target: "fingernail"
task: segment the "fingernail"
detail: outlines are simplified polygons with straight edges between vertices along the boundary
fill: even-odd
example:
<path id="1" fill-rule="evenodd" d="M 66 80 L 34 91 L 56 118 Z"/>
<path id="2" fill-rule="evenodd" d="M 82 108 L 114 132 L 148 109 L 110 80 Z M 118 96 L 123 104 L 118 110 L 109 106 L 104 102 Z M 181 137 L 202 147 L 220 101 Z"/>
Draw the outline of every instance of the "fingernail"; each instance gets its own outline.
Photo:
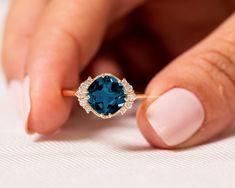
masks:
<path id="1" fill-rule="evenodd" d="M 21 116 L 22 112 L 22 87 L 20 82 L 16 80 L 13 80 L 9 83 L 9 87 L 8 87 L 11 99 L 12 99 L 12 101 L 14 104 L 16 108 L 16 109 Z"/>
<path id="2" fill-rule="evenodd" d="M 25 125 L 25 129 L 28 134 L 34 134 L 34 132 L 29 128 L 28 121 L 29 116 L 31 108 L 30 93 L 30 80 L 28 75 L 26 76 L 25 77 L 23 81 L 23 87 L 22 85 L 23 92 L 23 96 L 22 94 L 23 100 L 23 106 L 22 104 L 23 110 L 23 118 Z"/>
<path id="3" fill-rule="evenodd" d="M 182 143 L 187 140 L 202 126 L 205 116 L 203 107 L 199 99 L 191 92 L 185 89 L 175 88 L 170 90 L 164 94 L 151 104 L 148 108 L 146 112 L 147 118 L 152 127 L 161 138 L 164 143 L 169 146 L 174 146 Z"/>
<path id="4" fill-rule="evenodd" d="M 9 89 L 11 96 L 14 101 L 14 103 L 22 119 L 24 126 L 25 124 L 25 129 L 28 134 L 33 134 L 34 132 L 28 128 L 28 119 L 30 111 L 31 105 L 30 103 L 29 88 L 30 83 L 29 76 L 26 76 L 22 82 L 17 80 L 12 80 L 9 84 Z"/>

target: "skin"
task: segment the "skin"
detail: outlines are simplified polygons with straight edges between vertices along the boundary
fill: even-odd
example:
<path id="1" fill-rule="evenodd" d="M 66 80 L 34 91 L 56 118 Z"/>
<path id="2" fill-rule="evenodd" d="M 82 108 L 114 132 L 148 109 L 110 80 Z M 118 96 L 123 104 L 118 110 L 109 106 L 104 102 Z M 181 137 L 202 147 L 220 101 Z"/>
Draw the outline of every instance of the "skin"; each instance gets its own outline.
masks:
<path id="1" fill-rule="evenodd" d="M 6 76 L 9 82 L 14 79 L 22 80 L 27 72 L 30 78 L 31 110 L 28 123 L 29 130 L 42 134 L 53 132 L 62 126 L 68 119 L 74 100 L 62 97 L 60 92 L 62 88 L 76 88 L 85 76 L 98 74 L 102 72 L 111 72 L 118 76 L 125 76 L 136 88 L 140 89 L 147 85 L 146 94 L 153 95 L 158 95 L 176 86 L 188 89 L 195 93 L 202 101 L 206 114 L 206 119 L 201 129 L 191 138 L 183 144 L 171 147 L 164 144 L 158 135 L 153 131 L 146 118 L 145 112 L 151 101 L 144 101 L 140 106 L 137 112 L 137 122 L 142 133 L 152 145 L 163 148 L 172 149 L 188 147 L 202 143 L 217 135 L 232 123 L 235 117 L 235 16 L 233 12 L 235 5 L 235 1 L 231 0 L 193 0 L 189 1 L 177 0 L 128 0 L 118 0 L 114 1 L 106 0 L 69 0 L 12 0 L 6 24 L 3 49 L 3 59 Z"/>

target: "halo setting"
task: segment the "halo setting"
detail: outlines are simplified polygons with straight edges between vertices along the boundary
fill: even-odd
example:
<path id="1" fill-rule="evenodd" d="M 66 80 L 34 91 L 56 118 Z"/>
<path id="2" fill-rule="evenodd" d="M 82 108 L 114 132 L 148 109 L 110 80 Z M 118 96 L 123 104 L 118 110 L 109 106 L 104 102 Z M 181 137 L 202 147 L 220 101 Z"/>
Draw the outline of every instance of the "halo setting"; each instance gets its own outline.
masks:
<path id="1" fill-rule="evenodd" d="M 124 79 L 121 80 L 109 73 L 105 73 L 98 76 L 93 79 L 89 77 L 82 83 L 76 92 L 75 95 L 78 99 L 80 105 L 84 108 L 87 113 L 93 112 L 97 116 L 106 119 L 110 118 L 120 113 L 123 115 L 127 110 L 131 108 L 134 102 L 137 98 L 132 86 Z"/>

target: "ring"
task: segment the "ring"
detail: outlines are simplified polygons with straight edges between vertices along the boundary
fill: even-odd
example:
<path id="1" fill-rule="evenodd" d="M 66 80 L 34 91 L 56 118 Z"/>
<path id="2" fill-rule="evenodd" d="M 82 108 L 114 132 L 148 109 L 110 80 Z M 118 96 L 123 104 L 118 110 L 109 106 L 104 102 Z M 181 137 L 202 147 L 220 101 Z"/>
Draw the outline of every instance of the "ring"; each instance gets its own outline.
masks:
<path id="1" fill-rule="evenodd" d="M 133 103 L 138 99 L 157 98 L 156 96 L 148 96 L 144 94 L 136 94 L 133 89 L 132 85 L 129 84 L 125 78 L 121 80 L 115 76 L 109 73 L 104 73 L 93 78 L 89 77 L 85 81 L 81 83 L 78 89 L 68 90 L 66 89 L 62 90 L 62 95 L 66 97 L 77 96 L 80 106 L 88 113 L 92 112 L 98 117 L 104 119 L 108 119 L 118 114 L 125 114 L 127 110 L 132 108 Z"/>

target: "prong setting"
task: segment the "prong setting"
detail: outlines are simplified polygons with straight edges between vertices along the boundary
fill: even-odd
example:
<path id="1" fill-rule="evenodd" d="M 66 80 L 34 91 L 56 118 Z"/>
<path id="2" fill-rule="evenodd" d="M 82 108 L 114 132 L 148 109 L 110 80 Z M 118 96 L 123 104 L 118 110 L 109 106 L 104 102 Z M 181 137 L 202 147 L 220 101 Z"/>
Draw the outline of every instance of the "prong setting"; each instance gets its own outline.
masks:
<path id="1" fill-rule="evenodd" d="M 75 95 L 78 99 L 80 106 L 88 113 L 92 112 L 97 116 L 103 119 L 108 119 L 118 114 L 118 113 L 125 114 L 127 110 L 131 108 L 133 104 L 136 99 L 137 98 L 132 86 L 129 84 L 125 78 L 121 80 L 109 73 L 105 73 L 98 76 L 93 79 L 90 77 L 89 77 L 82 83 L 80 85 L 78 89 L 75 93 Z M 118 83 L 122 84 L 122 85 L 124 89 L 125 99 L 124 98 L 125 101 L 124 105 L 116 112 L 112 114 L 110 113 L 106 115 L 104 114 L 100 114 L 93 109 L 88 100 L 89 100 L 89 93 L 88 89 L 95 80 L 101 77 L 103 78 L 106 76 L 111 76 L 115 78 L 118 82 Z"/>

